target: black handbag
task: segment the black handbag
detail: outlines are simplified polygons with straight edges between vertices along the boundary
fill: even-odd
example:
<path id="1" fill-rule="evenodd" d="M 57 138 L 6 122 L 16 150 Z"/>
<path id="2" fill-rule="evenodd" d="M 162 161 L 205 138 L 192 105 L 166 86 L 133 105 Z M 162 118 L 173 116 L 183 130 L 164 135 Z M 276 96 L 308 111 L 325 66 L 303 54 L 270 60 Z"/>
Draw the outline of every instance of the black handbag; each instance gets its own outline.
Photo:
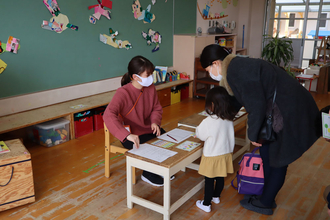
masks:
<path id="1" fill-rule="evenodd" d="M 276 134 L 273 129 L 273 111 L 276 95 L 276 93 L 277 89 L 275 88 L 274 96 L 273 97 L 272 108 L 270 114 L 266 115 L 266 117 L 260 129 L 258 137 L 258 143 L 264 144 L 265 143 L 272 142 L 276 140 Z"/>

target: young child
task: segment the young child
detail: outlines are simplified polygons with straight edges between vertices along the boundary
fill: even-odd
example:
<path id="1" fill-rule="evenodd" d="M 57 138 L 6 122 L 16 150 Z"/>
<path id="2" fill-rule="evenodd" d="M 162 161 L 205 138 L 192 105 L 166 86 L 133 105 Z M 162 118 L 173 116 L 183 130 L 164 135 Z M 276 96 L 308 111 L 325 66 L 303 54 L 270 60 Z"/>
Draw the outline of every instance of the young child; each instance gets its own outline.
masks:
<path id="1" fill-rule="evenodd" d="M 205 119 L 204 119 L 196 129 L 196 136 L 201 140 L 205 142 L 204 144 L 203 153 L 199 169 L 199 174 L 205 176 L 205 181 L 204 200 L 198 200 L 196 203 L 197 207 L 206 212 L 211 212 L 211 201 L 217 204 L 220 203 L 220 195 L 224 187 L 224 177 L 226 177 L 228 173 L 233 173 L 232 153 L 234 148 L 235 142 L 233 120 L 237 112 L 230 103 L 230 97 L 225 88 L 218 86 L 208 91 L 206 95 L 205 106 L 205 111 L 210 115 Z"/>
<path id="2" fill-rule="evenodd" d="M 159 102 L 156 89 L 153 83 L 153 79 L 152 74 L 154 70 L 154 66 L 147 58 L 140 56 L 136 56 L 129 61 L 128 71 L 122 78 L 121 83 L 122 87 L 118 88 L 110 103 L 106 109 L 103 116 L 104 121 L 110 133 L 120 140 L 125 148 L 129 149 L 133 149 L 133 144 L 138 148 L 140 143 L 144 143 L 166 132 L 160 127 L 161 123 L 163 110 Z M 145 171 L 143 171 L 141 178 L 144 181 L 155 186 L 163 186 L 163 179 L 161 176 Z"/>

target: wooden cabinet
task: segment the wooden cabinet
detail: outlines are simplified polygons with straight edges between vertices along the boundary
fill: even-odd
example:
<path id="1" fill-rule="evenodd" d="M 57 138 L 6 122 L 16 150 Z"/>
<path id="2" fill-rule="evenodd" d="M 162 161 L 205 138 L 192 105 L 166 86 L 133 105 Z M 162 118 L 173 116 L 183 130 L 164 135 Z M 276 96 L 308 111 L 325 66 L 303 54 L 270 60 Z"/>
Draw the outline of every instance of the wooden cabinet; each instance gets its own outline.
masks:
<path id="1" fill-rule="evenodd" d="M 233 54 L 246 55 L 247 51 L 246 48 L 237 48 L 237 34 L 202 34 L 201 36 L 193 34 L 195 35 L 174 35 L 174 42 L 173 65 L 174 69 L 180 72 L 185 72 L 190 75 L 190 79 L 194 79 L 194 96 L 200 96 L 204 97 L 207 90 L 209 90 L 212 85 L 218 85 L 218 83 L 210 78 L 208 73 L 202 68 L 198 62 L 196 63 L 197 58 L 199 58 L 202 51 L 205 46 L 216 43 L 221 38 L 225 38 L 227 43 L 226 47 L 231 49 Z"/>
<path id="2" fill-rule="evenodd" d="M 205 97 L 207 91 L 214 86 L 218 86 L 219 84 L 219 82 L 215 80 L 214 80 L 210 77 L 208 72 L 201 66 L 200 60 L 199 58 L 195 58 L 195 65 L 194 84 L 194 96 L 199 97 Z"/>
<path id="3" fill-rule="evenodd" d="M 162 107 L 165 107 L 170 105 L 171 103 L 171 88 L 167 88 L 162 90 L 157 91 L 159 101 Z"/>

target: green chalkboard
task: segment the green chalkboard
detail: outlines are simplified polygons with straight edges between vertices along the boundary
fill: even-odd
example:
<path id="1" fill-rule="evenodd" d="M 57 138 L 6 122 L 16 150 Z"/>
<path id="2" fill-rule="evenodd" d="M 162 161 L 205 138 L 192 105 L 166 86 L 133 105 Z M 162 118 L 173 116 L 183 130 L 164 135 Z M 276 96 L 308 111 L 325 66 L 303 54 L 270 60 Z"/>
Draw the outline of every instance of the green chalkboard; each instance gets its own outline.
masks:
<path id="1" fill-rule="evenodd" d="M 57 0 L 61 13 L 68 17 L 70 23 L 79 27 L 78 31 L 68 29 L 59 34 L 49 30 L 41 29 L 42 20 L 49 21 L 52 16 L 41 0 L 1 0 L 0 5 L 0 15 L 1 19 L 0 34 L 0 42 L 7 43 L 8 37 L 11 36 L 20 39 L 20 48 L 17 54 L 7 52 L 0 54 L 0 58 L 8 65 L 6 70 L 0 76 L 0 98 L 9 97 L 84 83 L 110 78 L 123 75 L 127 70 L 127 65 L 130 59 L 137 55 L 145 56 L 156 65 L 173 66 L 173 0 L 157 0 L 155 5 L 152 5 L 151 0 L 140 0 L 141 5 L 144 10 L 151 3 L 151 11 L 156 17 L 154 21 L 146 24 L 134 18 L 132 11 L 133 0 L 112 0 L 111 20 L 103 16 L 94 25 L 89 22 L 89 16 L 93 14 L 94 10 L 88 10 L 88 6 L 98 4 L 97 0 Z M 99 34 L 109 34 L 109 27 L 119 32 L 118 39 L 127 40 L 131 43 L 133 48 L 129 50 L 114 48 L 99 41 Z M 162 39 L 159 51 L 152 53 L 155 43 L 148 47 L 146 41 L 141 34 L 142 30 L 146 32 L 150 28 L 161 33 Z"/>
<path id="2" fill-rule="evenodd" d="M 174 4 L 175 4 L 174 11 L 174 34 L 195 34 L 196 32 L 196 24 L 197 4 L 197 0 L 176 0 Z"/>

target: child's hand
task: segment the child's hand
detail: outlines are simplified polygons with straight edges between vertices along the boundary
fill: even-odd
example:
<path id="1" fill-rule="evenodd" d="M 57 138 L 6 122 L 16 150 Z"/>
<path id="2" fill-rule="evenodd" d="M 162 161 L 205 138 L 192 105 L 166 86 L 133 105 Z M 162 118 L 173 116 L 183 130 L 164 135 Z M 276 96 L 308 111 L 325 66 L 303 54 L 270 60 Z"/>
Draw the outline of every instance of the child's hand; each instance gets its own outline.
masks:
<path id="1" fill-rule="evenodd" d="M 157 137 L 158 136 L 160 135 L 160 130 L 159 126 L 155 123 L 152 123 L 151 126 L 151 128 L 153 132 L 154 135 L 155 133 Z"/>
<path id="2" fill-rule="evenodd" d="M 139 139 L 139 136 L 138 135 L 130 134 L 125 138 L 128 140 L 132 142 L 133 142 L 133 143 L 136 147 L 138 150 L 140 141 Z"/>

